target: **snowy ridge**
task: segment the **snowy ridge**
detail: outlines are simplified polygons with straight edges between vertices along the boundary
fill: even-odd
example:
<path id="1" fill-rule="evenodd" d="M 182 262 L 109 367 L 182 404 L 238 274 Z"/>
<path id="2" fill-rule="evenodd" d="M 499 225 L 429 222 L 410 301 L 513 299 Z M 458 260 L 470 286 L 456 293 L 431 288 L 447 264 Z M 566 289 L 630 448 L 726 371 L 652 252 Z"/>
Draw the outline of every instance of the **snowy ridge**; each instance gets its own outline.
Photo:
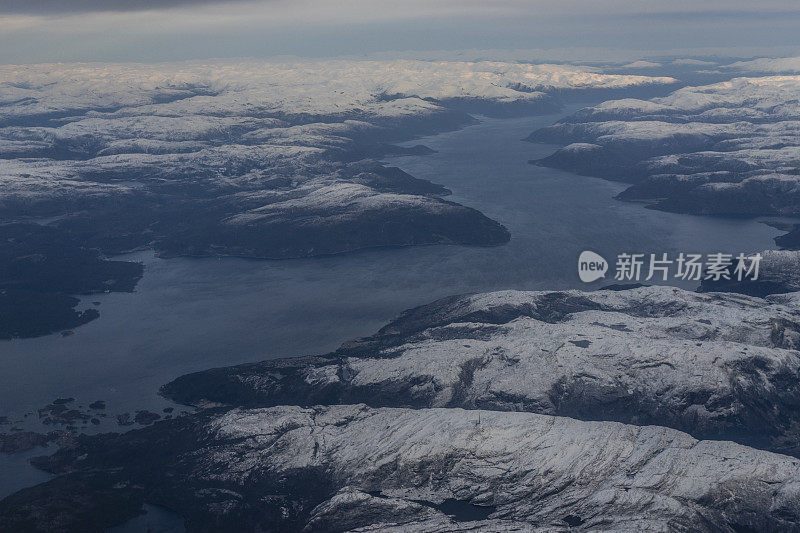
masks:
<path id="1" fill-rule="evenodd" d="M 800 57 L 789 57 L 785 58 L 761 58 L 745 61 L 740 61 L 726 66 L 726 68 L 743 72 L 762 73 L 800 73 Z"/>
<path id="2" fill-rule="evenodd" d="M 796 459 L 725 442 L 698 441 L 681 432 L 654 426 L 633 426 L 610 422 L 588 422 L 536 414 L 452 409 L 373 409 L 360 404 L 312 408 L 282 407 L 200 414 L 117 436 L 98 436 L 38 462 L 51 470 L 74 472 L 61 478 L 62 488 L 90 502 L 94 491 L 126 493 L 127 487 L 138 486 L 150 490 L 158 486 L 159 501 L 186 517 L 188 530 L 219 529 L 318 531 L 569 531 L 658 531 L 795 530 L 799 527 L 800 465 Z M 36 518 L 42 522 L 50 515 L 47 497 L 29 489 L 21 494 L 28 509 L 44 506 Z M 0 524 L 17 524 L 0 503 Z M 147 457 L 148 469 L 134 466 Z"/>
<path id="3" fill-rule="evenodd" d="M 438 199 L 448 190 L 382 167 L 375 159 L 392 149 L 387 143 L 425 132 L 456 128 L 475 121 L 466 111 L 476 105 L 486 112 L 505 109 L 533 113 L 552 110 L 559 106 L 553 91 L 618 88 L 673 83 L 674 79 L 605 73 L 589 67 L 494 62 L 301 60 L 293 61 L 228 61 L 149 64 L 79 64 L 9 65 L 0 67 L 0 169 L 0 218 L 67 216 L 59 227 L 116 227 L 133 249 L 152 245 L 163 255 L 237 255 L 278 258 L 337 253 L 376 246 L 445 243 L 500 244 L 509 238 L 506 230 L 475 211 Z M 114 235 L 89 235 L 107 253 L 121 252 Z M 358 238 L 336 238 L 335 224 L 340 235 L 351 231 L 353 225 L 373 227 Z M 323 221 L 332 229 L 326 233 L 313 232 Z M 381 219 L 392 228 L 382 231 L 375 223 Z"/>
<path id="4" fill-rule="evenodd" d="M 637 427 L 605 422 L 587 422 L 522 413 L 475 412 L 452 409 L 401 410 L 397 409 L 372 410 L 361 406 L 338 406 L 310 410 L 288 407 L 249 411 L 233 410 L 208 426 L 215 442 L 228 443 L 205 457 L 207 472 L 233 463 L 225 475 L 238 479 L 263 469 L 274 475 L 319 466 L 332 473 L 335 485 L 348 492 L 375 493 L 404 502 L 458 500 L 495 508 L 488 523 L 507 528 L 537 525 L 564 529 L 573 516 L 585 530 L 661 530 L 666 522 L 676 527 L 719 528 L 747 509 L 762 526 L 775 527 L 784 521 L 767 515 L 751 497 L 769 490 L 773 514 L 782 509 L 790 520 L 796 520 L 796 511 L 788 511 L 798 503 L 800 468 L 795 460 L 722 442 L 697 441 L 679 432 L 657 427 Z M 352 517 L 351 500 L 344 502 L 335 500 L 316 508 L 309 522 L 310 530 L 324 529 Z M 445 531 L 459 530 L 459 524 L 439 513 L 430 513 Z M 347 525 L 346 530 L 363 525 L 379 528 L 392 523 L 393 513 L 386 512 L 379 523 Z M 426 514 L 409 516 L 402 512 L 403 526 L 410 529 Z M 371 508 L 374 496 L 354 506 Z M 737 495 L 729 500 L 720 496 L 729 489 Z M 271 451 L 262 452 L 268 442 Z"/>
<path id="5" fill-rule="evenodd" d="M 675 82 L 668 78 L 603 73 L 595 68 L 494 62 L 324 60 L 268 61 L 250 60 L 148 64 L 60 64 L 0 66 L 0 243 L 0 271 L 16 273 L 0 281 L 0 308 L 29 310 L 23 324 L 48 323 L 20 329 L 10 317 L 0 321 L 0 337 L 51 333 L 82 323 L 68 304 L 73 284 L 56 283 L 40 298 L 41 285 L 16 265 L 30 260 L 31 248 L 20 235 L 35 234 L 43 240 L 35 246 L 50 279 L 81 279 L 92 275 L 77 258 L 95 255 L 102 266 L 103 256 L 150 248 L 161 256 L 233 256 L 278 259 L 337 254 L 376 247 L 439 244 L 499 245 L 511 238 L 506 228 L 475 210 L 443 199 L 449 189 L 379 163 L 386 154 L 429 154 L 425 146 L 403 147 L 393 144 L 419 135 L 455 129 L 476 122 L 470 112 L 535 114 L 559 109 L 558 92 L 656 85 Z M 63 307 L 57 318 L 42 320 L 59 301 Z M 85 281 L 78 284 L 82 292 L 102 287 Z M 48 229 L 40 231 L 35 224 L 47 219 Z M 33 293 L 2 291 L 23 288 Z"/>
<path id="6" fill-rule="evenodd" d="M 375 406 L 456 407 L 517 411 L 668 426 L 705 438 L 721 438 L 798 455 L 800 450 L 791 434 L 798 420 L 793 407 L 800 397 L 797 381 L 800 376 L 800 311 L 794 299 L 767 300 L 734 294 L 700 294 L 667 287 L 649 287 L 623 291 L 503 292 L 448 298 L 407 312 L 373 336 L 347 343 L 332 356 L 271 361 L 187 375 L 165 386 L 165 393 L 181 402 L 263 406 L 271 405 L 362 402 Z"/>
<path id="7" fill-rule="evenodd" d="M 529 140 L 543 142 L 556 142 L 569 145 L 536 163 L 633 183 L 620 197 L 624 199 L 649 201 L 661 209 L 702 214 L 753 215 L 772 214 L 795 215 L 800 213 L 800 112 L 797 95 L 800 90 L 800 76 L 771 76 L 759 78 L 739 78 L 706 86 L 681 88 L 667 96 L 646 101 L 631 99 L 609 101 L 580 111 L 556 124 L 533 133 Z"/>
<path id="8" fill-rule="evenodd" d="M 796 406 L 800 398 L 800 295 L 795 293 L 758 298 L 737 294 L 693 293 L 667 286 L 619 290 L 548 292 L 504 291 L 446 298 L 406 312 L 371 337 L 355 340 L 329 356 L 268 361 L 187 375 L 164 387 L 168 396 L 205 405 L 206 409 L 124 434 L 83 437 L 35 464 L 60 476 L 49 482 L 20 492 L 0 504 L 0 527 L 34 523 L 45 530 L 54 520 L 78 529 L 88 517 L 106 516 L 111 508 L 117 520 L 134 514 L 153 497 L 185 518 L 188 530 L 391 531 L 800 531 L 800 469 Z M 53 491 L 79 503 L 68 511 L 54 505 Z M 768 263 L 792 264 L 792 257 L 781 253 Z"/>
<path id="9" fill-rule="evenodd" d="M 51 113 L 117 109 L 118 115 L 129 111 L 122 108 L 143 107 L 140 114 L 155 114 L 172 111 L 185 117 L 187 109 L 202 104 L 214 114 L 251 115 L 258 112 L 304 113 L 333 115 L 356 111 L 368 104 L 376 114 L 391 115 L 404 112 L 419 112 L 427 107 L 420 99 L 444 100 L 458 98 L 510 100 L 530 100 L 544 97 L 544 91 L 555 89 L 612 88 L 675 82 L 673 78 L 632 75 L 603 74 L 596 68 L 564 65 L 536 65 L 498 62 L 414 61 L 297 60 L 290 62 L 240 62 L 137 64 L 71 64 L 11 65 L 2 67 L 4 118 L 19 117 Z M 376 102 L 376 95 L 406 95 L 401 107 Z"/>

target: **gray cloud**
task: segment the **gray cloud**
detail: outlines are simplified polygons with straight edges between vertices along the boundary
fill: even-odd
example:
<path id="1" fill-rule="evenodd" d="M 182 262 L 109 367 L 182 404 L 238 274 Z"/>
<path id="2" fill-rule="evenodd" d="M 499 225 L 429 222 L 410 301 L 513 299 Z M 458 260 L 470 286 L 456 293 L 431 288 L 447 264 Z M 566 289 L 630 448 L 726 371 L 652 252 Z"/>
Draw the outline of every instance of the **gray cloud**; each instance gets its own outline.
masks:
<path id="1" fill-rule="evenodd" d="M 749 58 L 755 56 L 798 55 L 800 11 L 796 0 L 672 0 L 658 3 L 635 0 L 359 0 L 139 0 L 0 0 L 0 64 L 57 61 L 162 61 L 216 57 L 260 57 L 282 55 L 324 57 L 404 50 L 514 49 L 598 49 L 627 51 L 626 62 L 645 56 L 644 51 L 682 50 L 691 57 L 703 53 Z"/>
<path id="2" fill-rule="evenodd" d="M 722 22 L 740 20 L 745 18 L 751 21 L 764 21 L 789 18 L 797 18 L 800 14 L 800 9 L 773 11 L 755 11 L 744 9 L 729 9 L 727 10 L 672 11 L 666 11 L 651 13 L 632 13 L 630 16 L 641 19 L 648 19 L 661 20 L 665 22 L 700 22 L 704 23 L 713 22 Z"/>
<path id="3" fill-rule="evenodd" d="M 238 2 L 244 0 L 31 0 L 0 0 L 0 14 L 27 14 L 32 15 L 65 14 L 95 12 L 114 12 L 137 11 L 160 9 L 167 9 L 175 7 L 186 7 L 194 5 L 204 5 L 208 4 Z"/>

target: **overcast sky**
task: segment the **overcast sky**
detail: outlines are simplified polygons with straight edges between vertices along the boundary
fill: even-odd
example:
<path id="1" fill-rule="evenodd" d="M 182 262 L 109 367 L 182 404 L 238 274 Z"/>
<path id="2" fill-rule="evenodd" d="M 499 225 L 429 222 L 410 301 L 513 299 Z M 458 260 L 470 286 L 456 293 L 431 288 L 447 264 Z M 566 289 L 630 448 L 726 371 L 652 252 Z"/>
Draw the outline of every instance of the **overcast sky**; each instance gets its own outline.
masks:
<path id="1" fill-rule="evenodd" d="M 148 61 L 232 57 L 365 55 L 393 50 L 522 49 L 562 49 L 579 48 L 599 58 L 610 50 L 647 54 L 678 49 L 691 52 L 746 56 L 800 54 L 800 4 L 795 0 L 661 0 L 491 0 L 326 0 L 0 0 L 0 63 L 88 60 Z"/>

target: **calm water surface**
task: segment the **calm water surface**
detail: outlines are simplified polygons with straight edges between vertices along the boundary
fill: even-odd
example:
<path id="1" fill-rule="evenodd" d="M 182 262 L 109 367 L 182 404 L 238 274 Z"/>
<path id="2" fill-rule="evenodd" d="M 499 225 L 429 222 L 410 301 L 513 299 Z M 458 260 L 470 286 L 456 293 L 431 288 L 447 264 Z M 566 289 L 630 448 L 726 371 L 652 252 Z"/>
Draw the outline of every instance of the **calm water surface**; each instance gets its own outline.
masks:
<path id="1" fill-rule="evenodd" d="M 107 294 L 88 297 L 84 303 L 99 301 L 100 318 L 67 337 L 56 336 L 0 342 L 0 414 L 17 419 L 58 397 L 74 397 L 81 406 L 98 399 L 107 400 L 109 413 L 161 408 L 168 403 L 156 395 L 159 386 L 180 374 L 215 367 L 279 357 L 329 352 L 348 339 L 369 334 L 405 309 L 451 294 L 499 289 L 560 289 L 581 287 L 576 270 L 577 255 L 587 248 L 613 259 L 620 252 L 746 252 L 774 248 L 772 238 L 780 232 L 754 220 L 709 218 L 664 213 L 612 199 L 624 185 L 529 165 L 526 161 L 550 154 L 556 147 L 520 141 L 531 132 L 564 114 L 520 119 L 484 119 L 479 125 L 417 140 L 439 152 L 432 155 L 386 159 L 417 177 L 444 184 L 453 190 L 452 200 L 472 206 L 508 226 L 513 238 L 507 245 L 490 248 L 451 246 L 432 246 L 366 251 L 342 256 L 282 261 L 261 261 L 238 259 L 156 259 L 151 252 L 126 256 L 146 263 L 145 275 L 133 294 Z M 41 478 L 40 474 L 18 467 L 22 457 L 0 458 L 0 495 Z M 106 422 L 99 429 L 117 429 Z"/>

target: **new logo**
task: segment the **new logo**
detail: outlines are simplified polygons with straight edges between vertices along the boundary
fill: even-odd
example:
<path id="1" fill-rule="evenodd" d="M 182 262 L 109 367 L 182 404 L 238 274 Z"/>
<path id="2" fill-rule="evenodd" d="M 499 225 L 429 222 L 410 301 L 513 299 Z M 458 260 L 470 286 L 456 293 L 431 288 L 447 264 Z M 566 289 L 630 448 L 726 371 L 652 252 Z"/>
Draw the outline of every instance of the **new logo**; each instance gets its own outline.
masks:
<path id="1" fill-rule="evenodd" d="M 584 251 L 579 255 L 578 266 L 578 273 L 582 282 L 589 283 L 595 281 L 604 277 L 608 269 L 608 263 L 603 257 L 596 253 L 591 251 Z"/>

